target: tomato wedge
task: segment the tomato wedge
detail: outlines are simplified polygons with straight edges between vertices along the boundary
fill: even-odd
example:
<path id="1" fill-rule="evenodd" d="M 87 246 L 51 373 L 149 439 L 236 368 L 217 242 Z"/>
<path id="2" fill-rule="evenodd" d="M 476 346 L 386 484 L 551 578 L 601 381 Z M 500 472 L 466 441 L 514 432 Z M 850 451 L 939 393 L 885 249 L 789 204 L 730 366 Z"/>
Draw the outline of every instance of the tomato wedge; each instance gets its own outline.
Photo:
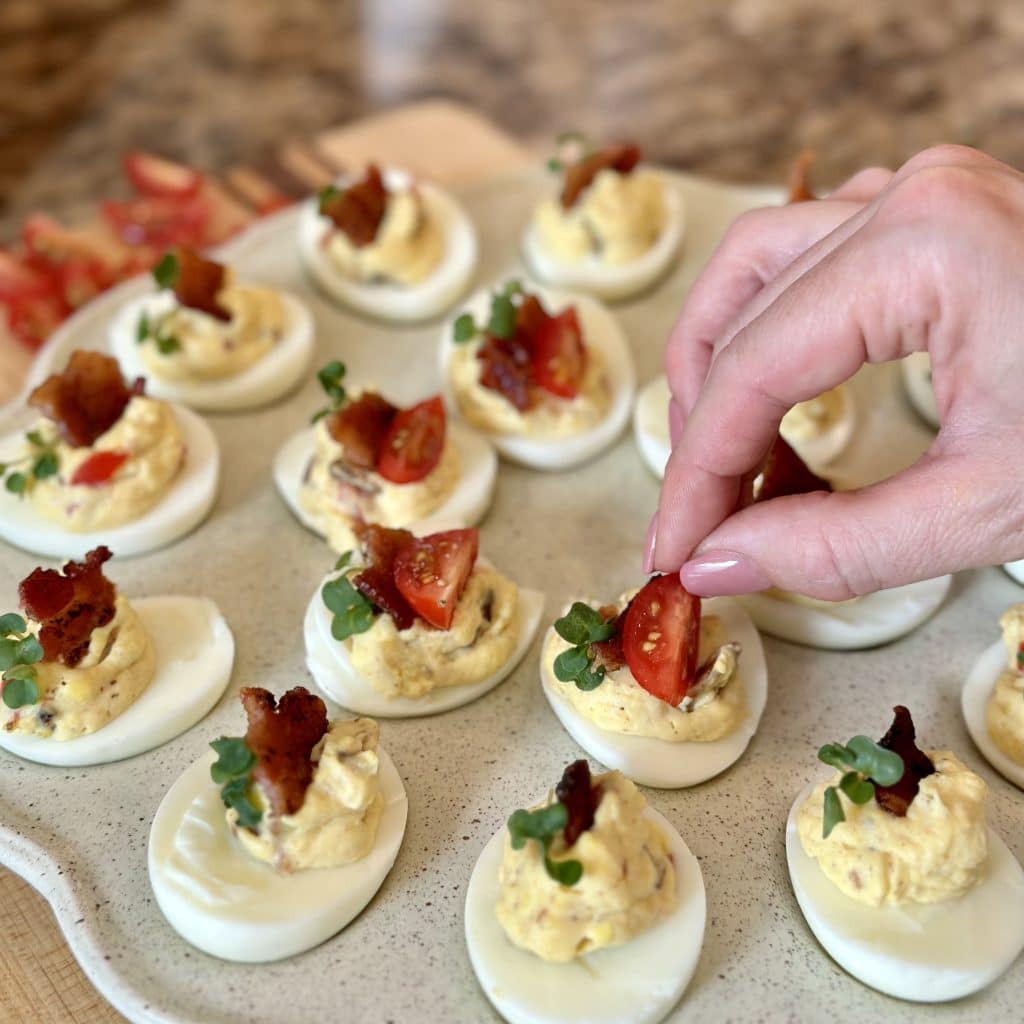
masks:
<path id="1" fill-rule="evenodd" d="M 46 274 L 28 264 L 25 260 L 6 251 L 0 250 L 0 302 L 44 296 L 50 294 L 55 290 L 52 282 Z"/>
<path id="2" fill-rule="evenodd" d="M 687 592 L 675 574 L 654 577 L 636 594 L 625 615 L 622 637 L 624 655 L 632 675 L 641 686 L 655 697 L 674 706 L 679 704 L 695 680 L 699 648 L 701 607 L 699 598 Z"/>
<path id="3" fill-rule="evenodd" d="M 199 196 L 183 200 L 152 196 L 126 201 L 107 200 L 101 204 L 101 214 L 122 240 L 129 245 L 143 245 L 167 248 L 182 246 L 200 248 L 207 242 L 206 233 L 211 217 L 211 209 Z"/>
<path id="4" fill-rule="evenodd" d="M 437 466 L 443 450 L 446 431 L 446 416 L 443 403 L 439 395 L 396 413 L 385 436 L 378 458 L 376 471 L 388 481 L 401 484 L 422 480 Z"/>
<path id="5" fill-rule="evenodd" d="M 122 163 L 124 173 L 135 189 L 144 196 L 178 199 L 188 199 L 196 195 L 202 185 L 203 177 L 198 171 L 186 165 L 152 154 L 140 151 L 130 151 L 123 156 Z"/>
<path id="6" fill-rule="evenodd" d="M 399 551 L 395 559 L 394 578 L 399 591 L 417 614 L 430 624 L 441 629 L 447 629 L 451 626 L 458 603 L 475 563 L 479 545 L 479 534 L 476 529 L 470 528 L 442 532 L 416 539 Z"/>
<path id="7" fill-rule="evenodd" d="M 549 318 L 540 325 L 533 339 L 531 358 L 532 369 L 538 386 L 559 397 L 573 398 L 578 395 L 586 369 L 586 353 L 575 307 L 570 307 L 556 316 Z"/>
<path id="8" fill-rule="evenodd" d="M 5 308 L 8 326 L 11 332 L 23 345 L 33 350 L 40 348 L 50 335 L 66 317 L 69 311 L 62 295 L 55 290 L 40 294 L 28 294 L 18 298 L 1 300 Z"/>
<path id="9" fill-rule="evenodd" d="M 128 452 L 113 450 L 97 451 L 79 465 L 72 476 L 71 485 L 102 486 L 109 482 L 120 467 L 127 461 L 130 456 Z"/>

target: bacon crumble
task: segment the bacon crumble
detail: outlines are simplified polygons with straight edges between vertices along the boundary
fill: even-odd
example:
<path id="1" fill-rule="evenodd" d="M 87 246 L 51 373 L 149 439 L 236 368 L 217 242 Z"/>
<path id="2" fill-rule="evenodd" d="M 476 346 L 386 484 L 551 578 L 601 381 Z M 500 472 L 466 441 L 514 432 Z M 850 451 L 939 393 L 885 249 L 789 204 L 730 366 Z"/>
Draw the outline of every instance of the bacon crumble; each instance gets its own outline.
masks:
<path id="1" fill-rule="evenodd" d="M 916 746 L 916 730 L 909 710 L 904 706 L 895 706 L 894 719 L 887 732 L 879 742 L 879 746 L 897 753 L 904 763 L 904 774 L 894 786 L 885 787 L 875 784 L 876 800 L 883 809 L 897 817 L 904 817 L 918 792 L 921 780 L 935 773 L 933 761 Z"/>
<path id="2" fill-rule="evenodd" d="M 360 248 L 371 244 L 375 239 L 386 210 L 389 194 L 377 165 L 370 164 L 363 179 L 320 203 L 319 212 L 329 219 L 349 240 L 353 246 Z"/>
<path id="3" fill-rule="evenodd" d="M 597 807 L 600 799 L 600 788 L 593 787 L 588 762 L 580 759 L 567 766 L 555 790 L 556 799 L 566 807 L 568 814 L 568 820 L 563 832 L 566 844 L 571 847 L 583 833 L 593 826 Z"/>
<path id="4" fill-rule="evenodd" d="M 591 185 L 594 179 L 601 170 L 611 169 L 623 174 L 630 173 L 641 160 L 641 151 L 636 145 L 624 143 L 612 145 L 589 155 L 566 169 L 562 192 L 560 198 L 563 208 L 568 209 L 574 205 L 584 190 Z"/>
<path id="5" fill-rule="evenodd" d="M 200 256 L 194 249 L 182 247 L 175 251 L 178 265 L 178 273 L 173 288 L 173 293 L 181 305 L 207 314 L 226 323 L 231 319 L 231 313 L 218 302 L 218 295 L 226 282 L 226 268 L 221 264 Z"/>

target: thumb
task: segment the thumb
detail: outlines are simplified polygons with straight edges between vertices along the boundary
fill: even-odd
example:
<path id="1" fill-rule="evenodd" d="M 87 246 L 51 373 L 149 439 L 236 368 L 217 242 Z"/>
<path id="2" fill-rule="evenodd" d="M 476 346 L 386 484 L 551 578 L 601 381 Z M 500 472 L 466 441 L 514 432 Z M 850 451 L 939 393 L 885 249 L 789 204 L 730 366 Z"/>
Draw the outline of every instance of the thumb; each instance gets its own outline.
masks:
<path id="1" fill-rule="evenodd" d="M 856 491 L 782 497 L 747 507 L 729 517 L 706 537 L 679 572 L 685 588 L 702 597 L 744 593 L 775 587 L 826 600 L 842 600 L 967 568 L 1024 557 L 1024 519 L 1020 512 L 1022 495 L 1014 480 L 1007 481 L 1005 455 L 974 450 L 969 453 L 927 454 L 908 470 L 878 484 Z"/>

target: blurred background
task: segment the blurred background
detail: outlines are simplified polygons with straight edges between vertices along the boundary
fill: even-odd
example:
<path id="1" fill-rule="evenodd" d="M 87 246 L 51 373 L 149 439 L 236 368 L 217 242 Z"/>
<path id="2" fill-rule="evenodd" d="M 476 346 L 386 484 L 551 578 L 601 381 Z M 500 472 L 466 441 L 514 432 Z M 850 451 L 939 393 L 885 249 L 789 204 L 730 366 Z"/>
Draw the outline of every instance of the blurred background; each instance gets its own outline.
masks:
<path id="1" fill-rule="evenodd" d="M 480 4 L 439 0 L 5 0 L 0 5 L 0 243 L 13 239 L 23 218 L 37 209 L 73 221 L 96 199 L 120 192 L 120 154 L 129 147 L 148 148 L 214 173 L 242 161 L 271 172 L 282 144 L 415 98 L 443 96 L 466 101 L 522 141 L 542 143 L 563 128 L 582 128 L 601 138 L 633 137 L 657 160 L 726 180 L 780 182 L 794 154 L 807 146 L 818 152 L 815 180 L 831 185 L 866 163 L 896 164 L 936 140 L 968 142 L 1024 167 L 1024 5 L 1017 0 L 712 0 L 490 0 Z"/>

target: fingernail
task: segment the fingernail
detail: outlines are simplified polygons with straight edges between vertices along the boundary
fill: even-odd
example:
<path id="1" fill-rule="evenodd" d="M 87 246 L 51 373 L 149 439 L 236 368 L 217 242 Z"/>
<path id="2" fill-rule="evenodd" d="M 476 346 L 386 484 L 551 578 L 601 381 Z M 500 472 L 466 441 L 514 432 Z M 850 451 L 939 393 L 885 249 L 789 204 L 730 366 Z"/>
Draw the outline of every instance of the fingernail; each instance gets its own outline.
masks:
<path id="1" fill-rule="evenodd" d="M 668 411 L 669 430 L 671 443 L 673 448 L 682 432 L 684 419 L 682 411 L 675 401 L 671 400 L 669 404 Z"/>
<path id="2" fill-rule="evenodd" d="M 727 551 L 709 551 L 685 563 L 680 570 L 680 578 L 685 588 L 692 593 L 704 597 L 724 596 L 750 593 L 768 588 L 771 584 L 760 568 L 743 554 Z"/>
<path id="3" fill-rule="evenodd" d="M 647 531 L 645 545 L 643 564 L 643 572 L 648 575 L 653 570 L 657 531 L 657 513 L 651 519 Z"/>

